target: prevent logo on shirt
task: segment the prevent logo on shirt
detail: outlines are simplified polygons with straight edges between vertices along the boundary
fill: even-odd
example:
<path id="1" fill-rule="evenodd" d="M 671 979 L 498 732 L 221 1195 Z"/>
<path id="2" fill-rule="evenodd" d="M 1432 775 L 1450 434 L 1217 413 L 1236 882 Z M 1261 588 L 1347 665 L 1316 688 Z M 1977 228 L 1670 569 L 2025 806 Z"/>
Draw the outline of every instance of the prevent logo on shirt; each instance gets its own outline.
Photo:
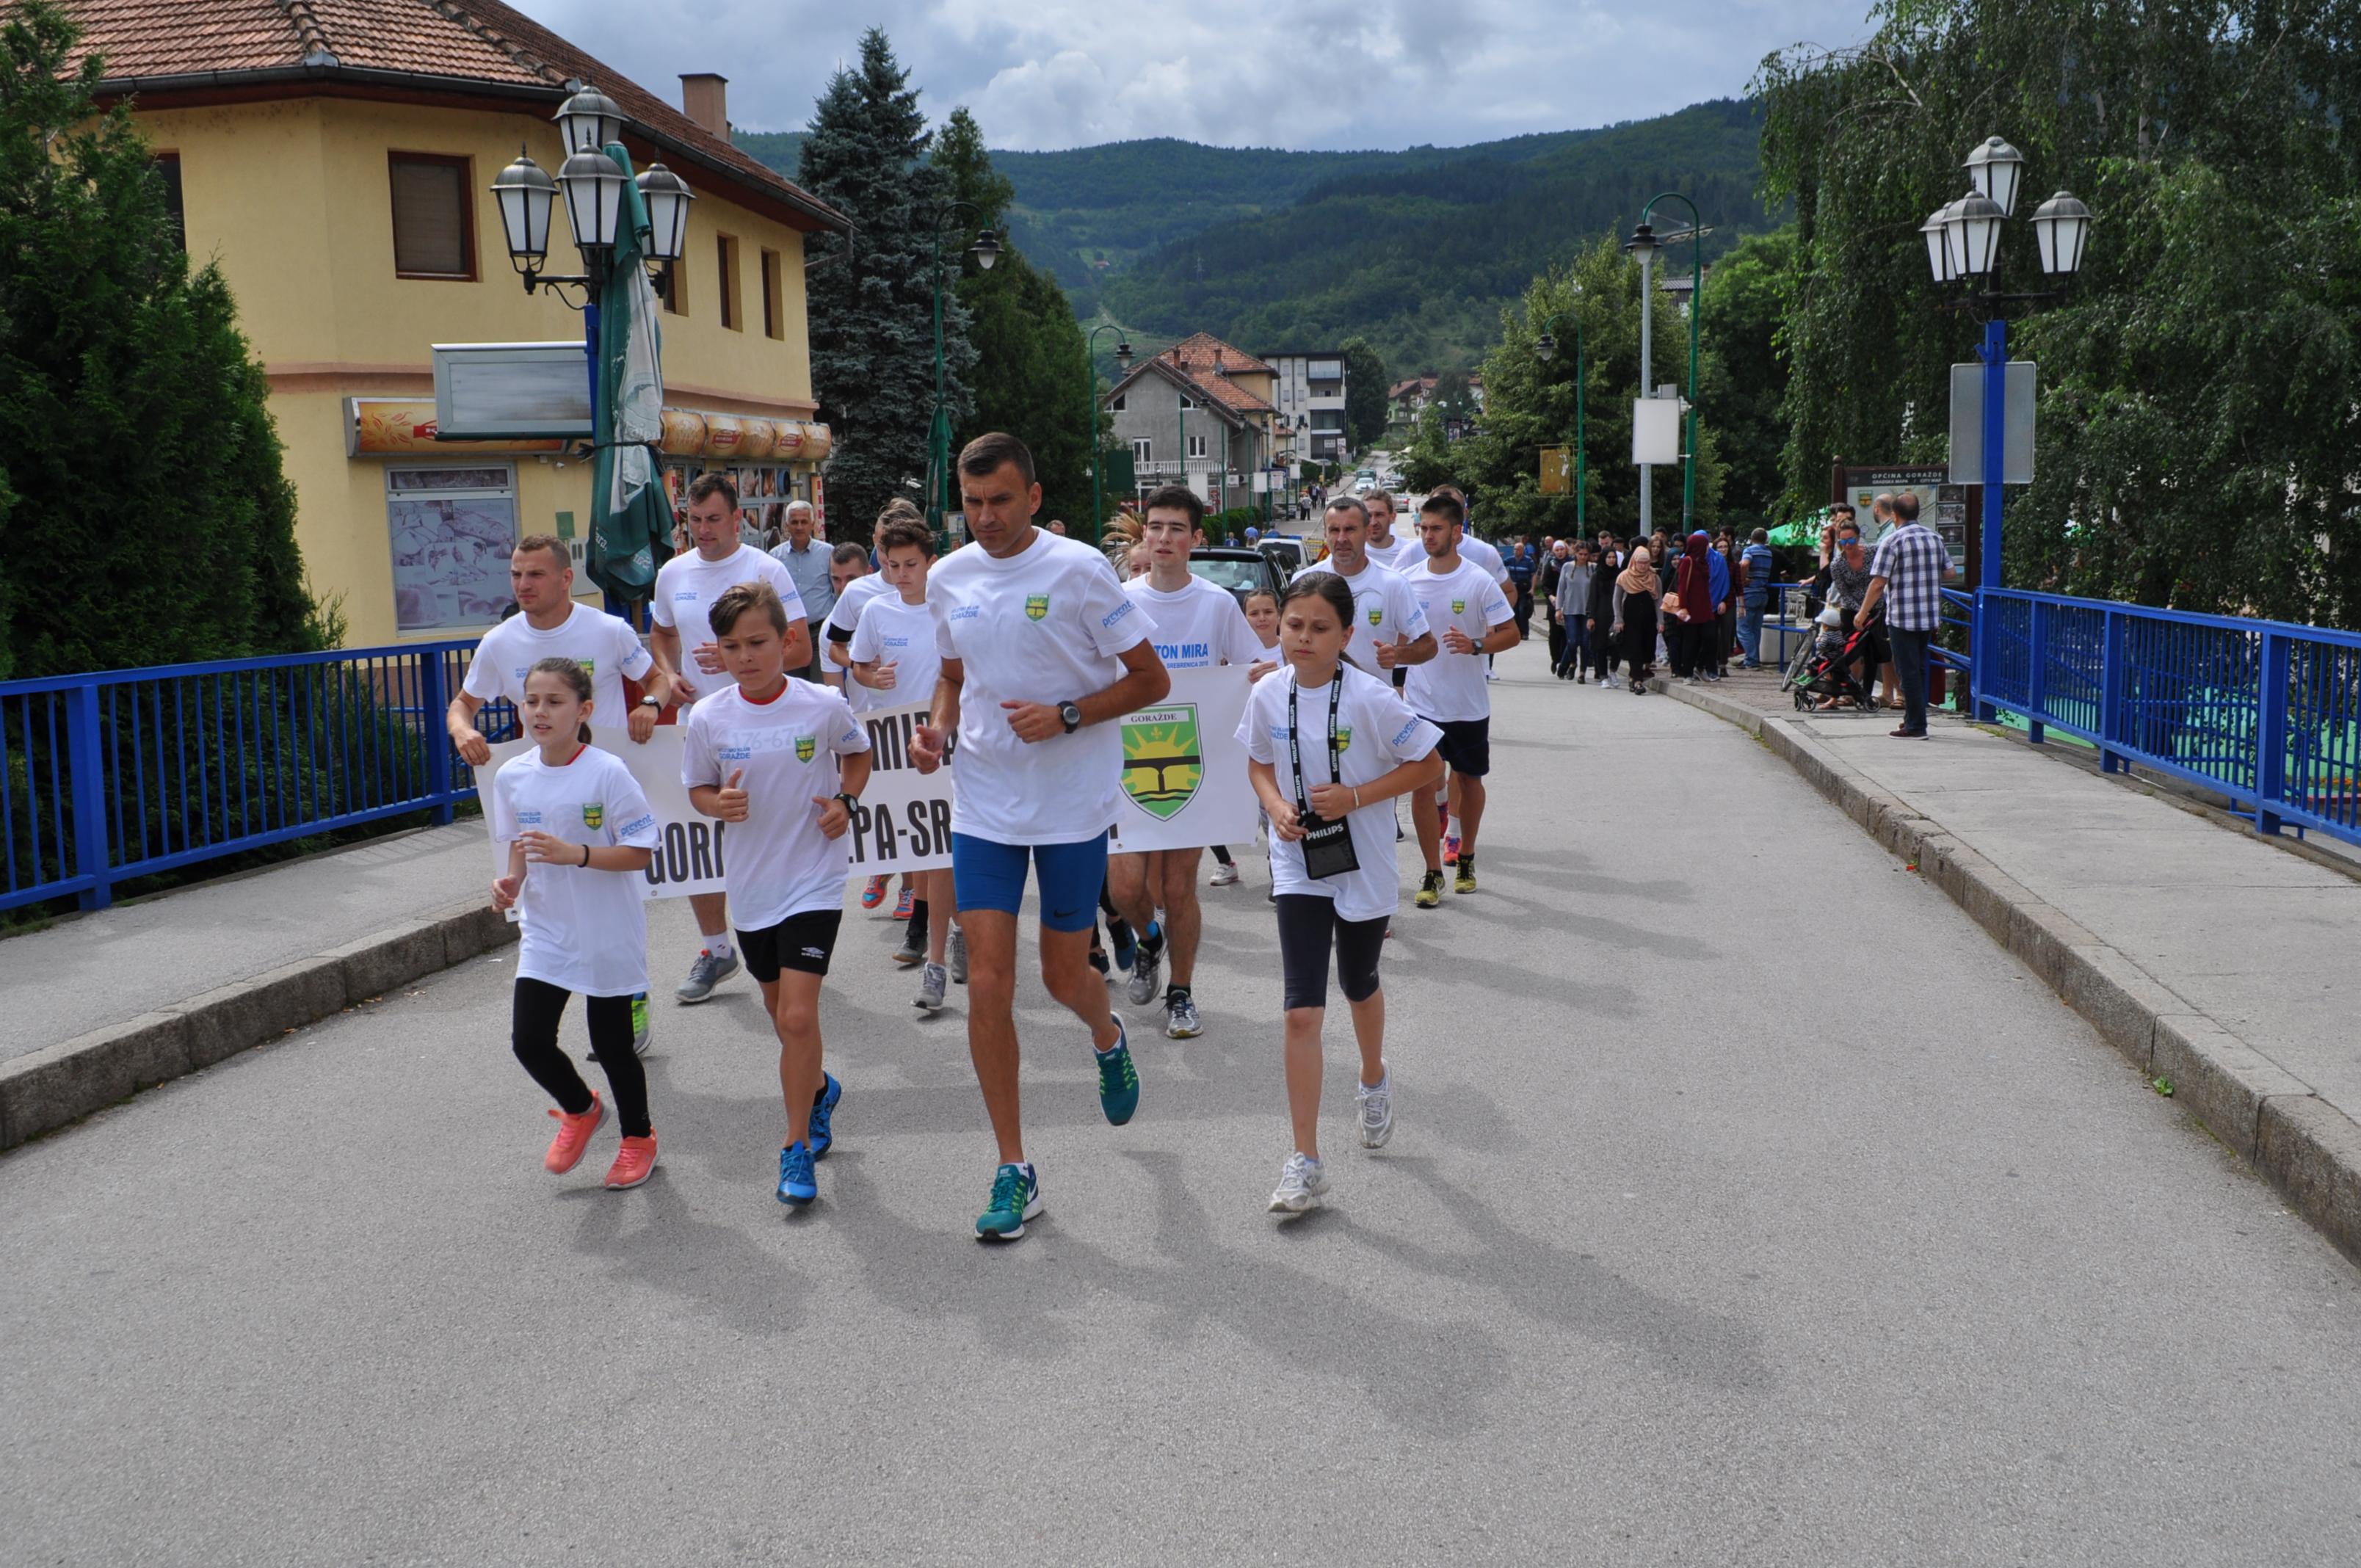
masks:
<path id="1" fill-rule="evenodd" d="M 594 830 L 599 829 L 603 824 L 603 802 L 586 802 L 581 805 L 581 814 L 584 825 L 588 828 Z"/>
<path id="2" fill-rule="evenodd" d="M 1025 612 L 1028 620 L 1038 621 L 1044 620 L 1049 610 L 1049 601 L 1048 595 L 1033 595 L 1027 597 L 1025 607 Z"/>
<path id="3" fill-rule="evenodd" d="M 813 760 L 817 750 L 816 737 L 811 735 L 802 735 L 795 738 L 795 752 L 798 762 L 808 762 Z"/>

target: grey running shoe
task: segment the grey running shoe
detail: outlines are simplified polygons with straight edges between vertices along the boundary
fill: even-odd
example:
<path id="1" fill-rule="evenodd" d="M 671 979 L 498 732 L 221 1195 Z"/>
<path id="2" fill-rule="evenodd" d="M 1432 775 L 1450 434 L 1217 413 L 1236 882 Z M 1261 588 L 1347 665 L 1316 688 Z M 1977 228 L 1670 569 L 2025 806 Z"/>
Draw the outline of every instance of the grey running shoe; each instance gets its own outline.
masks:
<path id="1" fill-rule="evenodd" d="M 945 965 L 928 963 L 924 966 L 920 991 L 915 1001 L 915 1005 L 930 1013 L 939 1010 L 945 1003 L 948 973 Z"/>
<path id="2" fill-rule="evenodd" d="M 968 955 L 963 931 L 955 924 L 948 940 L 948 952 L 950 977 L 953 983 L 967 984 L 969 977 Z"/>
<path id="3" fill-rule="evenodd" d="M 1391 1102 L 1390 1074 L 1389 1070 L 1377 1086 L 1356 1086 L 1356 1097 L 1362 1146 L 1374 1149 L 1384 1146 L 1389 1138 L 1393 1126 L 1393 1111 Z"/>
<path id="4" fill-rule="evenodd" d="M 1202 1034 L 1202 1019 L 1191 995 L 1186 990 L 1175 990 L 1168 994 L 1165 1033 L 1170 1038 L 1195 1038 Z"/>
<path id="5" fill-rule="evenodd" d="M 1147 1005 L 1154 1002 L 1159 992 L 1159 981 L 1164 952 L 1164 944 L 1160 939 L 1152 945 L 1144 939 L 1138 945 L 1126 991 L 1129 1001 L 1137 1005 Z"/>
<path id="6" fill-rule="evenodd" d="M 1323 1164 L 1298 1153 L 1290 1156 L 1283 1168 L 1280 1180 L 1269 1201 L 1268 1208 L 1272 1212 L 1301 1212 L 1315 1206 L 1330 1186 Z"/>
<path id="7" fill-rule="evenodd" d="M 688 976 L 675 991 L 677 1000 L 685 1003 L 700 1003 L 708 999 L 721 981 L 737 973 L 740 968 L 740 960 L 733 950 L 727 958 L 717 958 L 708 951 L 702 951 L 693 964 Z"/>
<path id="8" fill-rule="evenodd" d="M 890 956 L 893 962 L 899 966 L 906 968 L 923 963 L 926 958 L 926 941 L 924 936 L 906 927 L 902 943 Z"/>

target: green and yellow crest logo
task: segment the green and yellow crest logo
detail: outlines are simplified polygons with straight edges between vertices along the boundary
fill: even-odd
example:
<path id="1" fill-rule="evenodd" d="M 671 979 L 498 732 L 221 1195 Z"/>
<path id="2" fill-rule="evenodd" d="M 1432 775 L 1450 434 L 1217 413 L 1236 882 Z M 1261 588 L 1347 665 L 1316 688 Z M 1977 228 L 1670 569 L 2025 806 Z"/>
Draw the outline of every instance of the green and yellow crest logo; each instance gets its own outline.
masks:
<path id="1" fill-rule="evenodd" d="M 1463 598 L 1455 598 L 1451 601 L 1451 609 L 1454 614 L 1461 614 L 1465 612 L 1466 606 L 1466 601 Z"/>
<path id="2" fill-rule="evenodd" d="M 584 803 L 581 807 L 582 819 L 586 828 L 593 830 L 599 829 L 603 824 L 603 803 Z"/>
<path id="3" fill-rule="evenodd" d="M 577 661 L 584 673 L 595 681 L 597 669 L 597 662 L 595 658 L 585 658 Z"/>
<path id="4" fill-rule="evenodd" d="M 813 760 L 817 750 L 816 736 L 797 736 L 795 740 L 795 751 L 798 762 L 808 762 Z"/>
<path id="5" fill-rule="evenodd" d="M 1038 621 L 1044 620 L 1049 610 L 1049 597 L 1045 595 L 1029 595 L 1026 602 L 1025 612 L 1028 620 Z"/>
<path id="6" fill-rule="evenodd" d="M 1384 607 L 1380 605 L 1368 609 L 1366 613 L 1367 623 L 1373 628 L 1381 624 L 1384 617 Z"/>
<path id="7" fill-rule="evenodd" d="M 1339 755 L 1348 751 L 1353 737 L 1353 730 L 1351 727 L 1340 726 L 1336 731 L 1335 750 Z"/>
<path id="8" fill-rule="evenodd" d="M 1143 810 L 1163 821 L 1172 818 L 1194 797 L 1203 779 L 1204 766 L 1196 705 L 1178 704 L 1141 711 L 1125 718 L 1121 729 L 1126 765 L 1122 780 L 1126 794 Z"/>

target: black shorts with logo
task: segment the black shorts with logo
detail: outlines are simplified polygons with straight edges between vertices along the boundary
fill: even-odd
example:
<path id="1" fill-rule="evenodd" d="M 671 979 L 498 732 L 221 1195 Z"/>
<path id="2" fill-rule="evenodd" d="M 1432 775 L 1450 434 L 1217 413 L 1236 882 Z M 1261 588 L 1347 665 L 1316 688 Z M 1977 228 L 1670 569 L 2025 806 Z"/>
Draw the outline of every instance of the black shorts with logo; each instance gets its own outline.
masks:
<path id="1" fill-rule="evenodd" d="M 1442 759 L 1453 772 L 1473 777 L 1484 777 L 1489 770 L 1488 718 L 1475 720 L 1449 720 L 1429 719 L 1442 733 L 1437 750 Z"/>
<path id="2" fill-rule="evenodd" d="M 774 982 L 783 970 L 826 976 L 842 918 L 840 908 L 796 913 L 773 926 L 756 931 L 738 930 L 736 936 L 748 971 L 760 983 Z"/>

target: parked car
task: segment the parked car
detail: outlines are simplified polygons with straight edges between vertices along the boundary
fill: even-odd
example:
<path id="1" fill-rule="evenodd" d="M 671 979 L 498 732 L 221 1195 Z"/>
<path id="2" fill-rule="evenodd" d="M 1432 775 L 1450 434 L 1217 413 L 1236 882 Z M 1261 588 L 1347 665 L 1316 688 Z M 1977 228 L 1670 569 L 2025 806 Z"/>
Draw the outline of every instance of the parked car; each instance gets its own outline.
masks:
<path id="1" fill-rule="evenodd" d="M 1190 559 L 1191 572 L 1229 591 L 1243 605 L 1246 596 L 1255 591 L 1268 591 L 1277 596 L 1285 579 L 1272 557 L 1257 548 L 1215 546 L 1192 550 Z"/>
<path id="2" fill-rule="evenodd" d="M 1318 559 L 1318 554 L 1305 539 L 1299 536 L 1266 535 L 1255 546 L 1270 559 L 1282 582 L 1289 579 L 1303 566 Z"/>

